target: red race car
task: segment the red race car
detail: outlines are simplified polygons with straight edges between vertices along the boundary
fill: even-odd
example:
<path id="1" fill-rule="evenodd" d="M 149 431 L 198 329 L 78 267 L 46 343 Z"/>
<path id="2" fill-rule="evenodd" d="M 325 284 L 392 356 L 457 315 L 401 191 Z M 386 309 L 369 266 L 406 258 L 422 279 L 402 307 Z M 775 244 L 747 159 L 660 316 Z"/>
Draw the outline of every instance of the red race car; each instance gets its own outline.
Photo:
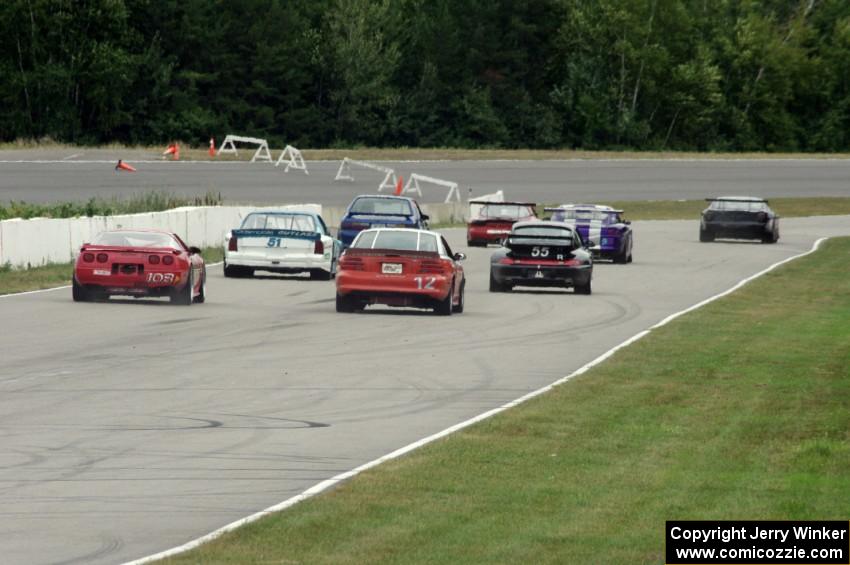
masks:
<path id="1" fill-rule="evenodd" d="M 537 218 L 535 207 L 535 203 L 513 202 L 495 202 L 470 200 L 469 205 L 470 215 L 467 230 L 467 240 L 468 246 L 485 246 L 490 243 L 501 243 L 510 232 L 513 224 L 519 221 L 529 221 Z"/>
<path id="2" fill-rule="evenodd" d="M 371 304 L 382 304 L 399 307 L 432 308 L 437 314 L 446 315 L 463 312 L 465 283 L 464 271 L 460 263 L 466 256 L 461 253 L 453 254 L 446 240 L 436 232 L 422 230 L 381 228 L 361 231 L 351 245 L 340 258 L 336 280 L 336 308 L 338 312 L 351 312 L 362 309 Z"/>
<path id="3" fill-rule="evenodd" d="M 118 295 L 157 297 L 168 296 L 172 303 L 187 305 L 204 302 L 206 294 L 206 274 L 204 261 L 198 248 L 187 246 L 176 234 L 152 230 L 116 230 L 102 232 L 90 243 L 83 244 L 76 259 L 72 287 L 73 300 L 78 302 Z"/>

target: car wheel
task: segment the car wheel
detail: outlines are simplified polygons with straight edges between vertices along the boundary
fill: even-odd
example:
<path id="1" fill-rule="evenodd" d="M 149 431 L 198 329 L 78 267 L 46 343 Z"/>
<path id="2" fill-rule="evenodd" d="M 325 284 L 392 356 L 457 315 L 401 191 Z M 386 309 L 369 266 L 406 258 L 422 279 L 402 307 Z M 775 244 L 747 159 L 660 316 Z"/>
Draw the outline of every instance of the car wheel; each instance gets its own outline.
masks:
<path id="1" fill-rule="evenodd" d="M 438 302 L 434 308 L 434 312 L 439 315 L 444 316 L 448 316 L 452 314 L 453 308 L 453 294 L 451 290 L 447 294 L 446 298 Z"/>
<path id="2" fill-rule="evenodd" d="M 459 296 L 457 305 L 453 307 L 454 313 L 463 313 L 465 304 L 465 278 L 461 284 Z"/>
<path id="3" fill-rule="evenodd" d="M 486 247 L 486 242 L 482 242 L 474 240 L 468 240 L 468 247 Z"/>
<path id="4" fill-rule="evenodd" d="M 588 279 L 587 283 L 582 285 L 577 285 L 574 287 L 574 291 L 576 294 L 589 295 L 592 293 L 591 285 L 591 281 L 592 280 Z"/>
<path id="5" fill-rule="evenodd" d="M 72 295 L 73 301 L 78 302 L 86 302 L 91 300 L 91 296 L 88 290 L 82 285 L 78 283 L 74 276 L 72 279 Z"/>
<path id="6" fill-rule="evenodd" d="M 207 278 L 205 266 L 202 271 L 202 279 L 198 296 L 194 298 L 194 303 L 204 303 L 206 298 L 206 286 Z"/>
<path id="7" fill-rule="evenodd" d="M 700 228 L 699 237 L 700 242 L 710 242 L 714 241 L 715 237 L 713 233 L 708 230 Z"/>
<path id="8" fill-rule="evenodd" d="M 509 287 L 498 282 L 495 278 L 491 270 L 490 274 L 489 289 L 490 292 L 506 292 L 509 288 Z"/>
<path id="9" fill-rule="evenodd" d="M 354 311 L 354 307 L 352 298 L 348 296 L 344 296 L 337 293 L 336 296 L 336 311 L 339 313 L 350 313 Z"/>
<path id="10" fill-rule="evenodd" d="M 193 286 L 194 288 L 193 271 L 190 266 L 188 280 L 185 286 L 181 289 L 174 292 L 170 297 L 170 303 L 188 306 L 192 304 L 193 298 Z"/>
<path id="11" fill-rule="evenodd" d="M 234 266 L 230 266 L 225 263 L 224 266 L 224 276 L 228 278 L 235 278 L 239 276 L 239 268 Z"/>
<path id="12" fill-rule="evenodd" d="M 331 279 L 331 273 L 327 271 L 320 269 L 310 269 L 310 280 L 321 280 L 326 281 Z"/>

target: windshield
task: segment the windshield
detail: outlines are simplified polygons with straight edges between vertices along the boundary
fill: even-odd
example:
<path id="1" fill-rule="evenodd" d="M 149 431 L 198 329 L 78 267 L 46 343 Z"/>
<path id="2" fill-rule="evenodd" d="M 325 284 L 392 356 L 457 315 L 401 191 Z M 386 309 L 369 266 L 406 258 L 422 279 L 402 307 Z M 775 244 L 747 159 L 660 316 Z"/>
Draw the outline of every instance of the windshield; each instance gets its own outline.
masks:
<path id="1" fill-rule="evenodd" d="M 405 251 L 416 251 L 435 252 L 439 250 L 436 235 L 414 231 L 399 231 L 387 230 L 385 231 L 363 231 L 351 247 L 358 248 L 368 248 L 387 249 Z"/>
<path id="2" fill-rule="evenodd" d="M 735 211 L 758 212 L 767 210 L 767 206 L 765 202 L 743 201 L 721 200 L 711 202 L 709 209 L 719 211 Z"/>
<path id="3" fill-rule="evenodd" d="M 534 214 L 530 206 L 493 203 L 484 205 L 480 208 L 479 215 L 480 218 L 502 218 L 514 220 L 533 216 Z"/>
<path id="4" fill-rule="evenodd" d="M 312 232 L 316 231 L 316 226 L 313 217 L 305 214 L 257 213 L 252 213 L 247 216 L 242 224 L 241 229 L 276 229 L 300 231 Z"/>
<path id="5" fill-rule="evenodd" d="M 182 250 L 182 246 L 169 234 L 154 232 L 113 231 L 109 232 L 102 232 L 96 236 L 92 242 L 93 245 L 112 246 L 141 247 L 158 247 Z"/>
<path id="6" fill-rule="evenodd" d="M 407 200 L 388 198 L 357 198 L 351 206 L 350 213 L 355 214 L 370 214 L 411 216 L 412 212 L 410 204 Z"/>
<path id="7" fill-rule="evenodd" d="M 604 224 L 617 223 L 621 220 L 617 212 L 589 209 L 563 209 L 553 212 L 552 221 L 570 221 L 574 220 L 581 221 L 598 221 Z"/>

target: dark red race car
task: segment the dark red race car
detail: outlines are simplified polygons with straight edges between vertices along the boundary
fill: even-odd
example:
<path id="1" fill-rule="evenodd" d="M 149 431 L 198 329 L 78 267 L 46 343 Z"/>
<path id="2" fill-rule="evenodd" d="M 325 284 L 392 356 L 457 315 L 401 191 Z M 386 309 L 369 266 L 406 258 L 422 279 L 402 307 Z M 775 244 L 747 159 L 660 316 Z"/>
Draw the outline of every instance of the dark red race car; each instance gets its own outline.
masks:
<path id="1" fill-rule="evenodd" d="M 470 200 L 469 205 L 470 216 L 467 228 L 467 240 L 468 246 L 485 246 L 491 243 L 501 243 L 510 232 L 513 224 L 519 221 L 527 221 L 536 219 L 536 207 L 535 203 L 515 202 L 495 202 Z"/>
<path id="2" fill-rule="evenodd" d="M 78 302 L 118 295 L 138 297 L 169 297 L 172 303 L 187 305 L 204 302 L 206 295 L 206 274 L 204 261 L 198 248 L 188 246 L 174 233 L 152 230 L 114 230 L 100 233 L 91 243 L 83 244 L 75 263 L 72 290 L 73 300 Z"/>
<path id="3" fill-rule="evenodd" d="M 339 313 L 360 310 L 371 304 L 383 304 L 391 306 L 429 308 L 442 315 L 463 312 L 465 284 L 464 271 L 460 263 L 466 256 L 461 253 L 453 253 L 444 238 L 436 232 L 410 229 L 374 229 L 361 231 L 352 244 L 340 258 L 336 279 L 336 309 Z"/>

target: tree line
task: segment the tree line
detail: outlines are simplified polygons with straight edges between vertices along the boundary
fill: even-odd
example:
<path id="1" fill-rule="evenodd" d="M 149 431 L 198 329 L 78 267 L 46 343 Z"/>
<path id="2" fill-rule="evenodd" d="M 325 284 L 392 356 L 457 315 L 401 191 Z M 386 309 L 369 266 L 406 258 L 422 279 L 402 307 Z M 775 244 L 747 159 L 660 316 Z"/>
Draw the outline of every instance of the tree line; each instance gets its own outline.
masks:
<path id="1" fill-rule="evenodd" d="M 312 147 L 367 146 L 553 148 L 742 151 L 847 151 L 850 147 L 850 3 L 846 0 L 3 0 L 0 9 L 0 140 L 49 137 L 63 142 L 160 144 L 173 139 L 200 145 L 213 134 L 236 133 L 268 138 L 273 144 Z"/>

